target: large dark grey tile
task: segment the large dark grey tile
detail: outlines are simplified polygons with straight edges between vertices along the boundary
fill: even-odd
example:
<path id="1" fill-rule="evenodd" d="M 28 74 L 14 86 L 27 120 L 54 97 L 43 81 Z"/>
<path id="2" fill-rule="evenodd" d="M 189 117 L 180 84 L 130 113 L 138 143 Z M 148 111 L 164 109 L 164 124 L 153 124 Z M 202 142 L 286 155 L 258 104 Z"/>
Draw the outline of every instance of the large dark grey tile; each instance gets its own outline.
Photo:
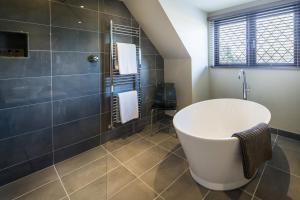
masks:
<path id="1" fill-rule="evenodd" d="M 57 126 L 53 128 L 53 141 L 54 149 L 58 149 L 71 144 L 79 142 L 82 140 L 90 138 L 96 136 L 100 134 L 100 117 L 101 116 L 98 115 L 94 116 L 83 119 L 69 123 L 62 125 Z"/>
<path id="2" fill-rule="evenodd" d="M 36 23 L 47 24 L 49 25 L 50 22 L 49 17 L 49 5 L 47 0 L 24 0 L 20 1 L 18 0 L 14 0 L 6 1 L 2 0 L 1 2 L 0 0 L 0 18 L 4 19 L 17 20 Z"/>
<path id="3" fill-rule="evenodd" d="M 16 78 L 31 77 L 46 76 L 50 76 L 51 74 L 50 57 L 50 52 L 46 51 L 32 51 L 30 52 L 29 53 L 29 57 L 24 59 L 6 58 L 0 58 L 0 79 Z"/>
<path id="4" fill-rule="evenodd" d="M 67 195 L 64 190 L 64 189 L 59 180 L 56 180 L 56 181 L 49 183 L 37 189 L 18 198 L 20 200 L 40 200 L 41 198 L 44 200 L 57 200 L 62 198 L 66 196 Z"/>
<path id="5" fill-rule="evenodd" d="M 265 170 L 255 195 L 259 198 L 266 200 L 280 199 L 282 200 L 287 199 L 291 200 L 292 199 L 300 199 L 300 178 L 298 177 L 293 176 L 281 171 L 268 166 L 267 166 Z"/>
<path id="6" fill-rule="evenodd" d="M 164 70 L 164 60 L 162 56 L 158 55 L 156 55 L 156 67 L 155 68 L 160 70 Z"/>
<path id="7" fill-rule="evenodd" d="M 103 0 L 67 0 L 64 3 L 64 5 L 71 6 L 76 6 L 74 7 L 82 8 L 83 5 L 83 8 L 89 9 L 93 10 L 98 11 L 98 1 L 99 1 L 99 6 L 103 5 L 100 2 Z M 62 2 L 58 0 L 52 0 L 57 2 L 60 3 Z"/>
<path id="8" fill-rule="evenodd" d="M 106 151 L 100 146 L 95 148 L 94 148 L 81 154 L 68 159 L 58 163 L 56 165 L 57 170 L 60 175 L 63 176 L 75 170 L 84 165 L 88 164 L 88 163 L 105 156 L 106 155 Z"/>
<path id="9" fill-rule="evenodd" d="M 52 50 L 55 51 L 70 51 L 91 52 L 99 52 L 98 43 L 98 33 L 94 32 L 90 32 L 78 30 L 74 30 L 62 28 L 54 27 L 52 29 Z"/>
<path id="10" fill-rule="evenodd" d="M 145 86 L 149 86 L 156 85 L 156 70 L 141 70 L 141 83 L 143 87 Z"/>
<path id="11" fill-rule="evenodd" d="M 0 30 L 5 31 L 19 32 L 23 32 L 28 33 L 29 45 L 29 50 L 49 50 L 50 48 L 50 27 L 41 25 L 23 23 L 19 22 L 15 22 L 3 20 L 0 20 Z M 0 7 L 3 8 L 1 5 Z M 2 1 L 0 1 L 0 2 L 4 2 Z M 3 7 L 6 8 L 6 6 Z"/>
<path id="12" fill-rule="evenodd" d="M 127 145 L 122 148 L 112 152 L 113 155 L 120 160 L 120 161 L 125 162 L 132 158 L 134 156 L 135 156 L 141 152 L 146 150 L 153 146 L 153 144 L 148 141 L 144 140 L 145 139 L 141 139 L 136 141 L 135 141 Z"/>
<path id="13" fill-rule="evenodd" d="M 110 22 L 112 19 L 113 23 L 122 25 L 131 26 L 131 20 L 111 15 L 111 13 L 106 14 L 102 13 L 99 15 L 100 29 L 102 33 L 110 32 Z"/>
<path id="14" fill-rule="evenodd" d="M 152 102 L 154 98 L 155 94 L 155 86 L 151 86 L 147 87 L 142 87 L 142 98 L 143 102 L 148 103 L 148 102 Z"/>
<path id="15" fill-rule="evenodd" d="M 103 0 L 103 4 L 100 11 L 104 12 L 105 13 L 119 16 L 127 18 L 131 18 L 131 15 L 129 11 L 126 6 L 125 6 L 123 2 L 116 0 Z"/>
<path id="16" fill-rule="evenodd" d="M 111 129 L 109 127 L 111 124 L 111 113 L 109 112 L 107 113 L 102 113 L 101 116 L 101 128 L 100 126 L 101 130 L 101 133 L 103 133 Z"/>
<path id="17" fill-rule="evenodd" d="M 52 54 L 53 58 L 52 62 L 53 70 L 53 75 L 64 75 L 81 74 L 96 73 L 100 73 L 101 71 L 102 66 L 100 67 L 103 63 L 103 56 L 99 54 L 94 54 L 100 57 L 100 64 L 99 66 L 99 63 L 92 63 L 88 61 L 88 57 L 92 54 L 90 53 L 66 52 L 55 52 Z"/>
<path id="18" fill-rule="evenodd" d="M 102 94 L 101 95 L 101 113 L 105 113 L 110 112 L 111 108 L 111 93 L 104 93 Z"/>
<path id="19" fill-rule="evenodd" d="M 208 191 L 208 190 L 195 182 L 188 171 L 182 176 L 165 191 L 162 195 L 165 200 L 183 200 L 181 199 L 188 200 L 198 200 L 203 198 Z"/>
<path id="20" fill-rule="evenodd" d="M 87 75 L 57 76 L 53 77 L 53 99 L 56 100 L 68 98 L 84 96 L 86 95 L 99 94 L 100 92 L 100 75 L 98 74 L 85 74 Z"/>
<path id="21" fill-rule="evenodd" d="M 142 38 L 141 42 L 142 54 L 149 54 L 153 55 L 154 53 L 154 55 L 158 54 L 158 52 L 149 39 L 143 38 Z"/>
<path id="22" fill-rule="evenodd" d="M 159 193 L 161 192 L 168 186 L 186 170 L 188 166 L 185 160 L 182 159 L 175 156 L 171 155 L 161 163 L 153 168 L 141 177 L 141 179 L 147 183 L 150 186 L 157 192 Z"/>
<path id="23" fill-rule="evenodd" d="M 55 101 L 53 105 L 53 111 L 54 123 L 55 125 L 68 122 L 74 120 L 75 120 L 93 115 L 95 115 L 100 113 L 100 100 L 99 95 L 92 95 L 90 96 L 89 96 L 77 98 L 66 100 Z"/>
<path id="24" fill-rule="evenodd" d="M 27 132 L 36 130 L 51 127 L 51 103 L 44 103 L 28 106 L 20 107 L 9 109 L 0 110 L 0 130 L 1 134 L 0 137 L 1 139 L 21 134 Z"/>
<path id="25" fill-rule="evenodd" d="M 264 165 L 259 168 L 257 173 L 255 177 L 247 184 L 241 187 L 242 190 L 248 192 L 246 193 L 252 194 L 254 193 L 260 179 L 262 175 L 263 171 L 265 167 L 265 165 Z"/>
<path id="26" fill-rule="evenodd" d="M 52 14 L 51 12 L 52 25 L 55 26 L 72 28 L 79 29 L 89 30 L 94 31 L 98 31 L 98 13 L 95 11 L 80 8 L 59 3 L 53 2 L 51 4 L 51 8 Z"/>
<path id="27" fill-rule="evenodd" d="M 51 77 L 37 77 L 35 78 L 10 79 L 4 80 L 0 80 L 0 109 L 19 106 L 38 103 L 47 102 L 51 101 Z"/>
<path id="28" fill-rule="evenodd" d="M 142 63 L 141 67 L 142 69 L 146 69 L 150 70 L 151 69 L 155 69 L 156 67 L 156 62 L 155 57 L 157 56 L 153 55 L 142 55 Z"/>
<path id="29" fill-rule="evenodd" d="M 51 153 L 46 155 L 45 155 L 22 163 L 18 165 L 14 165 L 14 166 L 1 171 L 0 172 L 0 186 L 1 186 L 10 182 L 15 181 L 15 180 L 30 174 L 36 171 L 40 170 L 53 164 L 53 154 Z M 17 194 L 17 189 L 15 189 L 16 191 Z M 17 188 L 20 189 L 22 188 Z"/>
<path id="30" fill-rule="evenodd" d="M 293 139 L 281 136 L 278 136 L 277 141 L 276 145 L 277 144 L 280 147 L 286 149 L 294 150 L 295 151 L 300 152 L 300 141 L 298 140 Z"/>
<path id="31" fill-rule="evenodd" d="M 156 70 L 156 76 L 157 84 L 160 84 L 165 82 L 164 79 L 164 70 Z"/>
<path id="32" fill-rule="evenodd" d="M 81 153 L 91 149 L 100 145 L 100 135 L 84 140 L 81 141 L 76 143 L 62 148 L 55 151 L 54 152 L 54 162 L 56 163 L 67 159 L 77 155 Z"/>
<path id="33" fill-rule="evenodd" d="M 12 182 L 0 188 L 0 195 L 1 199 L 11 199 L 15 198 L 40 186 L 49 182 L 57 180 L 58 178 L 55 171 L 53 166 L 52 166 L 36 172 L 20 179 L 14 182 Z"/>
<path id="34" fill-rule="evenodd" d="M 114 200 L 152 200 L 157 196 L 155 192 L 150 189 L 144 183 L 137 179 L 138 180 L 136 180 L 128 185 L 123 189 L 119 192 L 114 195 L 111 199 Z"/>
<path id="35" fill-rule="evenodd" d="M 177 150 L 177 149 L 181 147 L 180 142 L 178 139 L 179 138 L 174 137 L 174 135 L 172 135 L 172 136 L 168 138 L 160 143 L 159 142 L 159 146 L 163 147 L 163 148 L 168 150 L 169 151 L 173 152 Z"/>
<path id="36" fill-rule="evenodd" d="M 125 162 L 125 166 L 138 176 L 145 172 L 147 170 L 151 168 L 157 164 L 168 156 L 168 152 L 165 150 L 157 146 L 155 146 L 151 148 L 127 162 Z"/>
<path id="37" fill-rule="evenodd" d="M 282 148 L 276 145 L 273 150 L 273 153 L 272 160 L 268 162 L 268 164 L 276 167 L 296 175 L 300 176 L 300 156 L 299 151 L 296 151 L 292 149 L 286 148 Z"/>
<path id="38" fill-rule="evenodd" d="M 224 192 L 218 191 L 211 191 L 207 196 L 205 199 L 208 200 L 241 200 L 250 200 L 253 198 L 250 195 L 240 190 L 235 190 L 231 191 Z"/>
<path id="39" fill-rule="evenodd" d="M 19 163 L 38 157 L 48 154 L 52 152 L 52 142 L 51 129 L 45 129 L 45 130 L 34 132 L 30 134 L 23 135 L 11 138 L 12 139 L 2 140 L 0 142 L 0 170 L 6 168 L 15 164 Z"/>

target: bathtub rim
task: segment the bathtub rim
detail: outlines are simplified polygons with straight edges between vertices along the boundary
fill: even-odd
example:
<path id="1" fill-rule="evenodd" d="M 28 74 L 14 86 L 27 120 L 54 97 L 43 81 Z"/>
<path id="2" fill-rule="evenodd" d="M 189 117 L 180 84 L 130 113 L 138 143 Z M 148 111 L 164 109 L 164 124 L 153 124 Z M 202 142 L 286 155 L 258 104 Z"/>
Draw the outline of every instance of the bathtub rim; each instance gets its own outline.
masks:
<path id="1" fill-rule="evenodd" d="M 214 100 L 235 100 L 246 101 L 254 103 L 259 105 L 263 107 L 267 110 L 268 114 L 268 120 L 264 121 L 264 123 L 269 124 L 271 120 L 271 113 L 269 109 L 263 105 L 259 103 L 253 101 L 240 99 L 232 98 L 214 98 L 216 99 L 211 99 L 198 102 L 192 104 L 183 108 L 178 112 L 175 115 L 172 121 L 174 126 L 175 130 L 180 132 L 180 133 L 196 139 L 199 139 L 207 141 L 229 141 L 233 142 L 238 140 L 238 138 L 237 137 L 233 137 L 215 138 L 211 138 L 201 137 L 193 135 L 190 134 L 185 131 L 184 131 L 176 126 L 175 119 L 176 121 L 176 115 L 183 111 L 183 110 L 193 106 L 196 104 L 202 103 Z M 244 131 L 246 130 L 242 130 L 240 131 Z"/>

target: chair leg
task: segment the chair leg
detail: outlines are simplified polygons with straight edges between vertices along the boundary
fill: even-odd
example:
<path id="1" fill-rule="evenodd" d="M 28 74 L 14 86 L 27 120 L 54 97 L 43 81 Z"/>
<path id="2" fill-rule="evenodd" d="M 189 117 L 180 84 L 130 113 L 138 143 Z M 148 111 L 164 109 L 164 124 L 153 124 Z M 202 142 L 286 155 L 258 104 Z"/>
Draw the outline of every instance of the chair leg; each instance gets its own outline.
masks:
<path id="1" fill-rule="evenodd" d="M 156 109 L 151 109 L 151 120 L 150 118 L 151 122 L 151 136 L 153 133 L 153 114 L 155 110 Z"/>

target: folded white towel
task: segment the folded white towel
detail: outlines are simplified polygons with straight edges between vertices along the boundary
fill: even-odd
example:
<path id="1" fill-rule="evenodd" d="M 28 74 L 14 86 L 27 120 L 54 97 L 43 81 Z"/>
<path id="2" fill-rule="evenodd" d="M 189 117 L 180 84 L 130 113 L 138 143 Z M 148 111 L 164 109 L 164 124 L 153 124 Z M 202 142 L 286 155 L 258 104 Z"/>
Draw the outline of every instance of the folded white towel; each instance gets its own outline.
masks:
<path id="1" fill-rule="evenodd" d="M 118 69 L 120 74 L 132 74 L 137 73 L 137 60 L 136 49 L 136 45 L 132 44 L 124 43 L 116 43 L 116 49 L 117 53 L 116 54 L 117 58 L 117 62 L 115 66 L 116 69 Z"/>
<path id="2" fill-rule="evenodd" d="M 138 106 L 138 98 L 137 91 L 133 90 L 135 91 L 124 92 L 122 93 L 118 93 L 119 101 L 120 114 L 121 122 L 123 124 L 133 119 L 135 119 L 139 117 Z"/>

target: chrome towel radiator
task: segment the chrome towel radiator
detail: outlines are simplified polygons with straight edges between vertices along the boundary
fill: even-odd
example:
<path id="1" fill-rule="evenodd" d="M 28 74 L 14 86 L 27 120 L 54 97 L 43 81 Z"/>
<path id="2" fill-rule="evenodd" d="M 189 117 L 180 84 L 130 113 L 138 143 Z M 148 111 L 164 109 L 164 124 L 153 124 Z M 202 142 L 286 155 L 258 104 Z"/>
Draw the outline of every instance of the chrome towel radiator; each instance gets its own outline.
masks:
<path id="1" fill-rule="evenodd" d="M 109 82 L 110 80 L 111 103 L 111 123 L 109 128 L 114 128 L 116 125 L 121 123 L 120 116 L 120 112 L 118 98 L 118 92 L 125 92 L 129 90 L 136 90 L 138 94 L 139 119 L 141 117 L 142 93 L 141 84 L 141 42 L 141 34 L 140 27 L 135 27 L 116 24 L 111 20 L 110 23 L 110 75 Z M 114 38 L 119 35 L 124 36 L 131 38 L 131 42 L 135 41 L 134 44 L 136 45 L 137 61 L 138 64 L 137 69 L 137 74 L 120 75 L 118 70 L 115 69 L 115 66 L 117 57 L 116 53 L 117 53 L 116 39 Z"/>

